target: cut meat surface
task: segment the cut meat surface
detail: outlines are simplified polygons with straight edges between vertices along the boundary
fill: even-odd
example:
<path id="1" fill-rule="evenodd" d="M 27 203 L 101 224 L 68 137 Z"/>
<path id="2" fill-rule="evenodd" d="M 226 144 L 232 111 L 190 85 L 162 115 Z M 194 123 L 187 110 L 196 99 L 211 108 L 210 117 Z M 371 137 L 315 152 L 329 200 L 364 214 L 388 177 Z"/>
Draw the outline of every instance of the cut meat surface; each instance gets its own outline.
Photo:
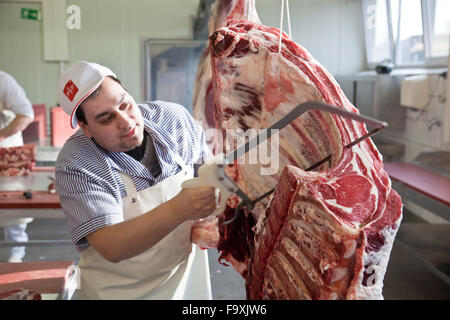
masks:
<path id="1" fill-rule="evenodd" d="M 255 246 L 246 280 L 248 298 L 254 299 L 358 299 L 367 298 L 372 299 L 381 298 L 383 277 L 396 231 L 400 223 L 401 203 L 399 196 L 391 189 L 387 203 L 386 214 L 380 219 L 364 226 L 354 227 L 354 221 L 337 217 L 329 208 L 324 199 L 316 192 L 318 184 L 305 172 L 293 166 L 285 166 L 270 205 L 261 220 L 255 241 Z M 273 280 L 287 273 L 290 281 Z M 296 287 L 304 288 L 300 292 L 291 290 L 293 280 Z M 278 282 L 281 288 L 272 288 L 274 282 Z M 274 268 L 279 271 L 274 273 Z"/>
<path id="2" fill-rule="evenodd" d="M 193 227 L 191 233 L 191 242 L 195 243 L 202 248 L 217 248 L 219 241 L 220 237 L 219 236 L 218 221 L 216 217 L 208 217 L 197 222 Z"/>
<path id="3" fill-rule="evenodd" d="M 277 134 L 279 144 L 269 143 L 270 154 L 275 154 L 276 170 L 273 174 L 264 174 L 266 165 L 259 161 L 253 164 L 238 159 L 227 170 L 228 174 L 250 198 L 254 199 L 275 186 L 275 193 L 252 210 L 241 215 L 240 220 L 224 227 L 220 221 L 227 220 L 239 201 L 236 195 L 228 201 L 228 208 L 219 219 L 219 248 L 222 257 L 246 278 L 247 298 L 252 299 L 381 299 L 384 276 L 393 242 L 402 217 L 402 203 L 398 194 L 392 189 L 390 180 L 383 168 L 382 157 L 371 140 L 366 139 L 350 149 L 343 147 L 368 132 L 363 124 L 321 111 L 310 110 Z M 268 127 L 301 103 L 308 101 L 320 101 L 354 112 L 359 112 L 346 97 L 332 76 L 303 48 L 283 33 L 279 48 L 280 31 L 254 21 L 228 20 L 227 25 L 216 30 L 210 37 L 210 58 L 212 77 L 211 83 L 198 82 L 196 85 L 206 90 L 196 98 L 205 102 L 195 106 L 195 117 L 202 121 L 205 129 L 216 128 L 223 137 L 233 130 L 246 131 Z M 229 145 L 217 143 L 221 139 L 211 139 L 210 144 L 214 153 L 230 151 Z M 303 170 L 332 153 L 332 160 L 317 168 L 315 172 Z"/>

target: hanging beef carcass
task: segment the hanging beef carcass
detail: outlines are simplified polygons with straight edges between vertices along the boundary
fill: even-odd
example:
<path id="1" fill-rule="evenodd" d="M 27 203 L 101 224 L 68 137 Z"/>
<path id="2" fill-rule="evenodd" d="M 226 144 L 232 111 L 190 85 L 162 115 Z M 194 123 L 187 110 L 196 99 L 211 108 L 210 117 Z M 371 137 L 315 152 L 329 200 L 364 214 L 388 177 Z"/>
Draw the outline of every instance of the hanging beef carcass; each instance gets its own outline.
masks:
<path id="1" fill-rule="evenodd" d="M 246 194 L 254 199 L 275 185 L 276 190 L 272 197 L 227 227 L 223 227 L 220 223 L 234 211 L 238 199 L 230 199 L 228 208 L 219 220 L 220 237 L 218 247 L 224 259 L 230 262 L 246 278 L 247 298 L 254 299 L 381 299 L 383 280 L 395 235 L 401 221 L 402 211 L 401 199 L 391 187 L 390 180 L 383 168 L 381 156 L 370 138 L 347 150 L 343 146 L 366 133 L 365 125 L 320 111 L 308 111 L 280 132 L 277 153 L 278 172 L 271 175 L 262 175 L 262 164 L 236 163 L 228 169 L 228 173 Z M 212 71 L 212 97 L 204 96 L 208 112 L 196 108 L 196 117 L 222 133 L 235 129 L 248 130 L 268 127 L 300 103 L 307 101 L 322 101 L 354 112 L 358 112 L 345 96 L 331 75 L 304 49 L 282 32 L 280 45 L 280 31 L 255 22 L 229 20 L 226 27 L 221 27 L 210 36 L 210 55 Z M 302 171 L 329 154 L 333 154 L 332 161 L 311 172 Z M 223 151 L 213 143 L 215 153 Z"/>

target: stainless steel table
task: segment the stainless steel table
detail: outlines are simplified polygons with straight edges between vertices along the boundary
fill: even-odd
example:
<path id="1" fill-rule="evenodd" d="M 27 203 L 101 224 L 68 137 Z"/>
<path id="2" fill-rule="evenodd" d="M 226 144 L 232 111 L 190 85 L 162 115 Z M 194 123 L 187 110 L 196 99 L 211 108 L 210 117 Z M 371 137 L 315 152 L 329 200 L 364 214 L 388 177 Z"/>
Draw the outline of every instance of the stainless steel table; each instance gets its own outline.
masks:
<path id="1" fill-rule="evenodd" d="M 53 175 L 53 171 L 45 171 L 43 172 L 31 172 L 28 176 L 20 177 L 0 177 L 0 217 L 9 219 L 22 218 L 34 218 L 38 219 L 47 218 L 59 218 L 66 219 L 60 204 L 58 195 L 49 193 L 47 189 L 51 181 L 48 177 Z M 20 245 L 33 246 L 45 245 L 45 246 L 71 243 L 71 241 L 66 239 L 53 239 L 51 240 L 43 240 L 35 241 L 31 240 L 27 242 L 0 242 L 0 247 L 8 247 Z M 27 199 L 23 194 L 24 191 L 30 191 L 32 195 L 32 199 Z"/>
<path id="2" fill-rule="evenodd" d="M 0 216 L 3 218 L 22 218 L 26 217 L 41 218 L 65 218 L 59 202 L 59 197 L 55 194 L 51 194 L 46 190 L 51 181 L 48 177 L 53 175 L 53 172 L 31 172 L 28 176 L 20 177 L 0 177 Z M 26 199 L 23 195 L 23 191 L 29 191 L 32 195 L 32 199 Z"/>

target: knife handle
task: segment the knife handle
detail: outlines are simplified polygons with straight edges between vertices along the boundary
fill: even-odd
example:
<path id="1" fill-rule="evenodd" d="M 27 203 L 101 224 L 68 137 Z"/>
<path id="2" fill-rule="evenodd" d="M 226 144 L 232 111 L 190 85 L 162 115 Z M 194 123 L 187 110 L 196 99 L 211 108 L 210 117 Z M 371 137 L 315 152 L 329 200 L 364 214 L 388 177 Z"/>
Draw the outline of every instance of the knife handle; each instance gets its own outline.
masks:
<path id="1" fill-rule="evenodd" d="M 223 159 L 223 155 L 216 157 L 217 162 L 216 160 L 211 163 L 206 163 L 201 166 L 198 171 L 198 177 L 186 180 L 181 185 L 182 188 L 216 187 L 216 208 L 211 215 L 216 216 L 220 214 L 224 211 L 226 207 L 227 201 L 233 194 L 236 191 L 234 186 L 226 182 L 228 180 L 223 178 L 224 172 L 224 165 L 221 159 Z"/>

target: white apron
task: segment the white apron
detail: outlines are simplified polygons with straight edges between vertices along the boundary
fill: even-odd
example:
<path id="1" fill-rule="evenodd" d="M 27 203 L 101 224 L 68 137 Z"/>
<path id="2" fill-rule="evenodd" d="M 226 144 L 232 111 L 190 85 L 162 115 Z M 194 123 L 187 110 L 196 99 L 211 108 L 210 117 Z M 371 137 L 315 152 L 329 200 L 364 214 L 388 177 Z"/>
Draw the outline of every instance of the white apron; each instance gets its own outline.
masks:
<path id="1" fill-rule="evenodd" d="M 19 132 L 6 138 L 0 141 L 0 148 L 23 146 L 23 141 L 21 132 Z M 3 110 L 2 104 L 0 102 L 0 130 L 5 128 L 15 119 L 15 114 L 11 111 L 7 110 Z M 7 219 L 0 217 L 0 226 L 12 226 L 29 223 L 33 221 L 33 218 L 15 218 Z"/>
<path id="2" fill-rule="evenodd" d="M 82 252 L 82 257 L 79 263 L 81 278 L 78 299 L 212 299 L 207 251 L 200 249 L 189 240 L 193 221 L 187 221 L 180 225 L 174 230 L 150 249 L 137 256 L 116 263 L 112 263 L 103 258 L 92 246 Z M 135 187 L 130 176 L 120 172 L 127 194 L 123 201 L 124 220 L 132 219 L 153 209 L 172 198 L 180 192 L 182 182 L 193 176 L 189 172 L 189 167 L 185 165 L 181 158 L 176 154 L 175 159 L 182 169 L 176 174 L 153 186 L 138 192 Z"/>

